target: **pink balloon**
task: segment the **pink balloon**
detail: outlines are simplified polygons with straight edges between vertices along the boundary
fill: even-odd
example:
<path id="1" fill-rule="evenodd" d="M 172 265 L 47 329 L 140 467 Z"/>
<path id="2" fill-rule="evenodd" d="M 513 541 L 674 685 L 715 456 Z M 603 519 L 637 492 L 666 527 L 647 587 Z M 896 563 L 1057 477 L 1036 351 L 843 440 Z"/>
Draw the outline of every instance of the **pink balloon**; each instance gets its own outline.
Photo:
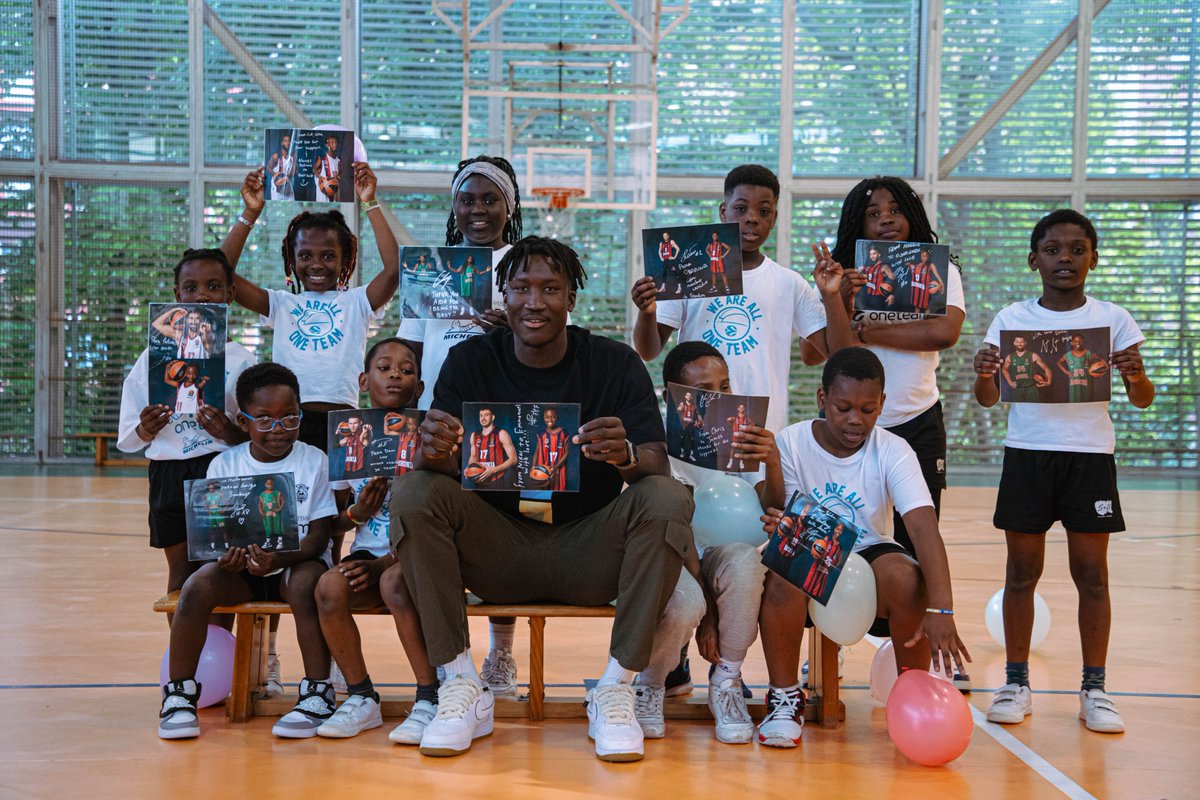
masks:
<path id="1" fill-rule="evenodd" d="M 971 740 L 973 725 L 970 708 L 960 692 L 952 684 L 921 670 L 907 670 L 895 681 L 887 703 L 886 718 L 889 735 L 899 750 L 911 759 L 925 766 L 940 766 L 957 758 L 965 751 Z"/>
<path id="2" fill-rule="evenodd" d="M 235 638 L 232 633 L 217 625 L 209 624 L 206 639 L 197 668 L 195 678 L 201 685 L 201 693 L 198 704 L 200 708 L 208 707 L 224 700 L 232 690 Z M 169 659 L 170 651 L 168 647 L 163 656 L 160 669 L 160 687 L 165 686 L 169 679 Z"/>

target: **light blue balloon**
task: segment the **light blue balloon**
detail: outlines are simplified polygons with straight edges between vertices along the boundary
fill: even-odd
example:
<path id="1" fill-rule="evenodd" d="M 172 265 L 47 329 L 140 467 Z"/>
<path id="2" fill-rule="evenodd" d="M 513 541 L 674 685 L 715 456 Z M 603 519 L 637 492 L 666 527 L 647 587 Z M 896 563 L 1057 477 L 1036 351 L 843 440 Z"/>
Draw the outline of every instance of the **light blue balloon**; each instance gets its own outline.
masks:
<path id="1" fill-rule="evenodd" d="M 762 512 L 757 493 L 747 481 L 727 475 L 719 474 L 704 482 L 694 493 L 695 509 L 692 525 L 697 546 L 704 547 L 740 542 L 759 545 L 767 539 L 760 520 Z"/>

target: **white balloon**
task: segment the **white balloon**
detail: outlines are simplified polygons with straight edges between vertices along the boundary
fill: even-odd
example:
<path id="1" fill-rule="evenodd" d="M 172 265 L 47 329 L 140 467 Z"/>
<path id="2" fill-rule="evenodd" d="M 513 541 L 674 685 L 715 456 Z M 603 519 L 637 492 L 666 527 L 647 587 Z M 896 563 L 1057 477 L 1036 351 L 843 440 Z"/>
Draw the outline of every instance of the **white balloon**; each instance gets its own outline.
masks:
<path id="1" fill-rule="evenodd" d="M 991 596 L 985 608 L 985 620 L 988 631 L 992 637 L 1001 647 L 1005 646 L 1003 607 L 1004 590 L 1000 589 Z M 1049 632 L 1051 623 L 1051 615 L 1049 607 L 1041 595 L 1034 592 L 1034 618 L 1030 645 L 1031 649 L 1039 646 L 1046 638 Z"/>
<path id="2" fill-rule="evenodd" d="M 863 638 L 875 619 L 877 607 L 875 579 L 870 565 L 859 554 L 851 554 L 847 561 L 826 605 L 822 605 L 810 598 L 808 605 L 809 613 L 815 627 L 830 639 L 842 645 L 853 645 Z"/>

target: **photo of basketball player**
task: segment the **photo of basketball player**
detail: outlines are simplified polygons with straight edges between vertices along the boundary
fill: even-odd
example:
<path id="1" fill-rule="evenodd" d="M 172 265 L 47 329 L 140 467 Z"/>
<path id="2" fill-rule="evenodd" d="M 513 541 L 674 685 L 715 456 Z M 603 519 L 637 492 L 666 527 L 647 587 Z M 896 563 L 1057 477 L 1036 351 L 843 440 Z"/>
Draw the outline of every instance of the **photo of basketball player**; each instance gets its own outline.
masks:
<path id="1" fill-rule="evenodd" d="M 1018 335 L 1012 341 L 1013 351 L 1006 356 L 1002 363 L 1001 374 L 1010 391 L 1007 398 L 1007 402 L 1039 402 L 1039 389 L 1052 386 L 1052 375 L 1050 369 L 1042 358 L 1029 350 L 1026 337 Z"/>
<path id="2" fill-rule="evenodd" d="M 224 507 L 224 495 L 215 481 L 209 481 L 203 499 L 203 505 L 206 525 L 209 531 L 211 550 L 215 556 L 228 550 L 230 543 L 229 536 L 225 526 Z"/>
<path id="3" fill-rule="evenodd" d="M 199 407 L 204 404 L 203 387 L 209 380 L 208 376 L 199 377 L 199 368 L 194 364 L 178 361 L 168 363 L 164 376 L 165 383 L 177 388 L 174 408 L 176 414 L 195 415 Z M 183 363 L 182 375 L 178 375 L 180 363 Z"/>
<path id="4" fill-rule="evenodd" d="M 510 433 L 496 426 L 494 411 L 486 406 L 478 410 L 478 418 L 480 429 L 470 434 L 468 464 L 480 466 L 484 469 L 470 480 L 480 488 L 494 490 L 507 489 L 511 483 L 511 477 L 507 471 L 517 463 L 517 455 Z"/>
<path id="5" fill-rule="evenodd" d="M 670 293 L 668 288 L 669 280 L 675 285 L 675 294 L 683 294 L 683 276 L 679 274 L 677 262 L 680 254 L 679 245 L 672 239 L 669 231 L 663 231 L 662 240 L 658 246 L 658 256 L 661 268 L 662 284 L 659 290 L 660 296 Z"/>
<path id="6" fill-rule="evenodd" d="M 285 131 L 280 138 L 279 148 L 269 158 L 266 167 L 266 172 L 268 176 L 269 200 L 294 200 L 294 192 L 293 183 L 296 172 L 296 157 L 291 145 L 292 137 L 290 131 Z"/>
<path id="7" fill-rule="evenodd" d="M 723 284 L 725 292 L 729 293 L 730 289 L 725 270 L 725 259 L 731 251 L 730 246 L 720 240 L 718 232 L 714 231 L 711 237 L 711 241 L 706 248 L 706 252 L 709 258 L 712 286 L 712 290 L 716 294 L 718 277 Z"/>
<path id="8" fill-rule="evenodd" d="M 345 428 L 340 431 L 341 435 L 338 441 L 338 446 L 344 449 L 344 468 L 343 475 L 347 477 L 357 477 L 366 466 L 365 452 L 372 439 L 372 426 L 364 423 L 360 416 L 352 416 L 344 422 Z"/>
<path id="9" fill-rule="evenodd" d="M 1068 402 L 1094 402 L 1093 379 L 1107 374 L 1108 366 L 1105 359 L 1087 349 L 1084 343 L 1084 338 L 1081 334 L 1075 333 L 1070 336 L 1070 350 L 1058 359 L 1056 366 L 1068 377 Z"/>
<path id="10" fill-rule="evenodd" d="M 316 201 L 321 202 L 337 202 L 339 198 L 339 190 L 341 182 L 342 170 L 341 160 L 338 153 L 339 139 L 337 135 L 330 133 L 325 137 L 325 151 L 313 163 L 313 173 L 317 182 Z"/>
<path id="11" fill-rule="evenodd" d="M 813 541 L 810 551 L 813 560 L 803 584 L 802 589 L 812 597 L 821 597 L 826 593 L 831 569 L 838 564 L 841 554 L 839 539 L 843 534 L 845 527 L 843 523 L 838 523 L 831 536 L 818 538 Z"/>
<path id="12" fill-rule="evenodd" d="M 285 507 L 286 501 L 282 491 L 276 489 L 274 478 L 267 477 L 258 498 L 258 510 L 262 521 L 264 534 L 263 549 L 270 550 L 283 548 L 284 529 L 282 515 Z"/>
<path id="13" fill-rule="evenodd" d="M 737 414 L 726 418 L 729 435 L 728 454 L 728 460 L 725 469 L 731 471 L 734 467 L 734 449 L 733 436 L 739 432 L 747 425 L 752 424 L 746 412 L 746 407 L 744 403 L 739 403 L 737 409 Z M 744 459 L 737 459 L 739 463 L 739 470 L 745 470 L 746 465 Z"/>
<path id="14" fill-rule="evenodd" d="M 862 296 L 861 309 L 866 310 L 885 310 L 895 305 L 896 299 L 894 292 L 895 284 L 895 276 L 890 266 L 884 260 L 879 246 L 872 243 L 868 249 L 868 258 L 866 263 L 859 267 L 859 271 L 866 277 L 867 283 L 860 292 Z"/>
<path id="15" fill-rule="evenodd" d="M 920 249 L 918 261 L 907 263 L 907 284 L 910 295 L 909 300 L 914 311 L 921 312 L 927 311 L 930 307 L 933 296 L 943 293 L 945 284 L 935 264 L 930 260 L 932 251 L 926 246 Z"/>
<path id="16" fill-rule="evenodd" d="M 176 341 L 175 358 L 186 359 L 208 359 L 214 354 L 214 335 L 213 326 L 198 306 L 183 307 L 175 306 L 167 308 L 151 322 L 153 330 L 165 337 Z"/>
<path id="17" fill-rule="evenodd" d="M 469 254 L 457 267 L 451 262 L 447 262 L 447 269 L 459 276 L 458 286 L 460 297 L 469 303 L 472 297 L 475 280 L 477 273 L 474 257 Z"/>
<path id="18" fill-rule="evenodd" d="M 533 466 L 543 468 L 549 474 L 547 489 L 554 491 L 564 491 L 567 486 L 567 464 L 570 442 L 567 432 L 558 423 L 558 410 L 552 407 L 544 409 L 543 416 L 545 428 L 537 437 L 537 447 L 534 458 Z"/>
<path id="19" fill-rule="evenodd" d="M 399 433 L 399 439 L 396 452 L 396 461 L 395 474 L 400 475 L 412 470 L 414 466 L 414 462 L 420 439 L 417 420 L 415 416 L 404 415 L 403 431 Z"/>
<path id="20" fill-rule="evenodd" d="M 404 246 L 400 252 L 402 279 L 399 294 L 401 302 L 401 318 L 406 319 L 447 320 L 454 319 L 471 320 L 492 308 L 491 253 L 490 248 L 467 246 L 425 247 Z"/>
<path id="21" fill-rule="evenodd" d="M 692 392 L 686 391 L 683 398 L 676 408 L 682 427 L 682 434 L 680 444 L 680 458 L 687 460 L 695 460 L 697 456 L 698 433 L 703 427 L 703 420 L 700 414 L 699 409 L 694 400 Z"/>
<path id="22" fill-rule="evenodd" d="M 781 556 L 788 559 L 793 558 L 796 554 L 804 538 L 804 534 L 807 518 L 812 508 L 811 504 L 804 504 L 798 513 L 786 514 L 781 518 L 777 528 L 780 537 L 777 549 Z"/>
<path id="23" fill-rule="evenodd" d="M 796 490 L 792 495 L 763 552 L 762 564 L 822 605 L 828 603 L 846 561 L 864 531 L 828 507 L 820 505 L 812 495 Z"/>

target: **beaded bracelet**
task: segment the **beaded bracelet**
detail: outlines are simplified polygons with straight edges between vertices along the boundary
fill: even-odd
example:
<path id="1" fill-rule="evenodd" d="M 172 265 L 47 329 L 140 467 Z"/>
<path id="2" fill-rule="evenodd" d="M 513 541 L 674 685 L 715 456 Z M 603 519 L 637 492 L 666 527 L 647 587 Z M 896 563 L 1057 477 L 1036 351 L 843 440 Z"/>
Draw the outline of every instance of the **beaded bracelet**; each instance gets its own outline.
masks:
<path id="1" fill-rule="evenodd" d="M 353 515 L 351 510 L 353 506 L 351 505 L 346 508 L 346 513 L 347 517 L 355 527 L 361 527 L 365 522 L 361 522 L 355 519 Z"/>
<path id="2" fill-rule="evenodd" d="M 253 228 L 255 226 L 255 222 L 251 221 L 244 217 L 244 215 L 238 214 L 237 221 L 242 224 L 249 228 Z"/>
<path id="3" fill-rule="evenodd" d="M 955 612 L 951 609 L 927 608 L 926 607 L 925 612 L 931 614 L 950 615 L 954 615 Z"/>
<path id="4" fill-rule="evenodd" d="M 361 202 L 361 209 L 363 213 L 368 213 L 373 210 L 380 207 L 380 204 L 378 200 L 373 200 L 369 201 Z"/>

